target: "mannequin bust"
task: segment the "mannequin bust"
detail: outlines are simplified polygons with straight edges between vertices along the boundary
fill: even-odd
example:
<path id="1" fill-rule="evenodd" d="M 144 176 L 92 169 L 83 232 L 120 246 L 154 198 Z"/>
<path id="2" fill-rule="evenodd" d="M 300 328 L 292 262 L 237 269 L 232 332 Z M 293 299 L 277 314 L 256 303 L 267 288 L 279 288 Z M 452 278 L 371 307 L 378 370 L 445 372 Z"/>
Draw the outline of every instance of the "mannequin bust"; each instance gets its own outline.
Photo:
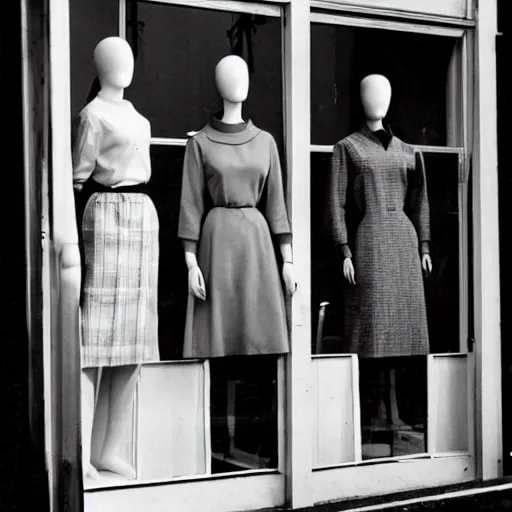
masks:
<path id="1" fill-rule="evenodd" d="M 366 76 L 361 82 L 360 87 L 360 94 L 361 102 L 366 118 L 366 123 L 372 132 L 376 132 L 383 129 L 383 120 L 386 116 L 388 112 L 391 100 L 392 90 L 391 85 L 388 79 L 382 75 L 376 74 Z M 343 271 L 345 277 L 349 283 L 355 285 L 356 281 L 355 273 L 351 257 L 344 258 Z M 422 267 L 426 275 L 430 275 L 432 268 L 432 263 L 430 254 L 424 252 L 421 259 Z"/>
<path id="2" fill-rule="evenodd" d="M 132 51 L 128 43 L 123 39 L 119 37 L 108 37 L 99 42 L 94 51 L 94 62 L 96 70 L 101 87 L 101 93 L 103 97 L 119 100 L 123 99 L 124 89 L 130 85 L 132 81 L 134 69 L 134 59 Z"/>
<path id="3" fill-rule="evenodd" d="M 85 212 L 83 224 L 86 259 L 86 279 L 82 317 L 83 322 L 81 403 L 82 409 L 82 458 L 84 478 L 98 479 L 98 470 L 108 471 L 132 480 L 136 475 L 134 468 L 121 458 L 119 454 L 132 409 L 141 360 L 158 360 L 157 316 L 156 291 L 158 266 L 158 219 L 152 202 L 140 188 L 148 181 L 151 173 L 149 154 L 150 132 L 149 122 L 138 113 L 130 102 L 124 99 L 124 89 L 131 84 L 134 68 L 134 58 L 129 44 L 120 37 L 109 37 L 99 42 L 94 51 L 94 62 L 101 88 L 97 96 L 81 111 L 81 129 L 75 148 L 73 177 L 75 190 L 81 191 L 84 186 L 103 187 L 97 197 L 110 197 L 116 221 L 101 221 L 106 214 L 100 199 L 88 203 L 89 213 Z M 123 292 L 125 298 L 113 306 L 110 298 L 116 291 L 101 278 L 107 272 L 116 277 L 141 271 L 145 277 L 132 288 L 127 287 Z M 123 244 L 122 236 L 132 236 L 141 261 L 131 264 L 136 259 L 129 249 L 119 257 L 124 261 L 111 270 L 112 253 L 111 239 Z M 126 316 L 127 303 L 134 297 L 141 297 L 141 289 L 146 299 L 135 304 L 142 310 L 147 321 L 143 326 L 129 325 L 130 319 L 120 323 L 114 319 L 136 317 L 139 312 L 130 308 L 131 315 Z M 123 225 L 145 226 L 140 235 L 127 235 Z M 103 309 L 102 315 L 113 319 L 111 332 L 106 332 L 97 309 Z M 114 225 L 109 232 L 101 231 L 98 225 Z M 137 204 L 137 208 L 125 208 L 131 201 Z M 123 200 L 117 201 L 121 194 L 109 193 L 115 191 L 122 192 Z M 90 220 L 85 224 L 86 214 Z"/>
<path id="4" fill-rule="evenodd" d="M 233 124 L 243 123 L 242 111 L 243 103 L 247 98 L 249 90 L 249 73 L 247 64 L 241 57 L 234 55 L 228 55 L 219 61 L 215 69 L 215 80 L 218 91 L 223 101 L 223 112 L 222 123 Z M 198 265 L 196 255 L 196 243 L 185 239 L 183 243 L 186 263 L 189 270 L 189 290 L 197 299 L 206 300 L 206 288 L 202 272 Z M 296 286 L 294 276 L 292 258 L 292 248 L 289 236 L 282 236 L 280 240 L 280 249 L 284 263 L 282 272 L 287 294 L 291 295 L 295 292 Z"/>

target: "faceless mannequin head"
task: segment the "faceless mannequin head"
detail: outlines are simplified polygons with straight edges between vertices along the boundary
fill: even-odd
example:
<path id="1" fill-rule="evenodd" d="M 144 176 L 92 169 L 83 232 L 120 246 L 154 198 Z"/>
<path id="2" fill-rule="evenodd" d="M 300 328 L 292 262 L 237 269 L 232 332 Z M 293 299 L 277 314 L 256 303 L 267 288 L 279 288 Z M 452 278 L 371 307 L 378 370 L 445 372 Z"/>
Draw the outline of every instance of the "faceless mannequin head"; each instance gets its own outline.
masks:
<path id="1" fill-rule="evenodd" d="M 99 42 L 94 51 L 94 61 L 98 77 L 102 88 L 109 87 L 119 89 L 123 89 L 129 86 L 133 78 L 134 64 L 134 59 L 132 51 L 128 43 L 123 39 L 119 37 L 108 37 Z"/>
<path id="2" fill-rule="evenodd" d="M 241 57 L 234 55 L 229 55 L 220 60 L 215 69 L 215 79 L 217 88 L 222 98 L 226 101 L 233 103 L 241 103 L 245 101 L 248 95 L 249 85 L 249 73 L 247 64 Z"/>
<path id="3" fill-rule="evenodd" d="M 361 101 L 367 120 L 372 121 L 381 121 L 386 115 L 389 108 L 391 97 L 391 86 L 389 80 L 382 75 L 373 74 L 367 76 L 361 81 L 360 90 Z"/>

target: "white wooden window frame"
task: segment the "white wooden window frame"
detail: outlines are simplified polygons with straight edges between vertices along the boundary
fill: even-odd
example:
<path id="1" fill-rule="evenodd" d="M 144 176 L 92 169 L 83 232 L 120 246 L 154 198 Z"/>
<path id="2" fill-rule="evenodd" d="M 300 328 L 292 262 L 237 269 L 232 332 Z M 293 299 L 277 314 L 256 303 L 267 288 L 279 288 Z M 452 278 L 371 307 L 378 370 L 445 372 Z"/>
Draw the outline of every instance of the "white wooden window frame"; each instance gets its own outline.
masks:
<path id="1" fill-rule="evenodd" d="M 196 498 L 202 509 L 209 501 L 206 497 L 209 492 L 215 492 L 215 488 L 210 486 L 208 482 L 223 479 L 231 480 L 242 484 L 234 494 L 239 502 L 236 506 L 236 511 L 245 507 L 258 508 L 282 505 L 286 498 L 286 491 L 291 487 L 285 483 L 288 463 L 285 430 L 285 425 L 291 423 L 286 417 L 287 389 L 290 385 L 286 378 L 287 371 L 285 358 L 281 357 L 278 361 L 277 375 L 278 391 L 278 467 L 274 469 L 258 469 L 218 474 L 205 474 L 139 482 L 122 482 L 107 486 L 100 483 L 88 487 L 85 492 L 87 501 L 102 510 L 108 510 L 111 497 L 105 492 L 123 488 L 123 494 L 116 493 L 118 500 L 116 504 L 125 510 L 139 501 L 131 501 L 127 489 L 140 489 L 157 485 L 172 486 L 194 483 L 207 491 L 203 494 L 199 491 Z M 283 19 L 283 8 L 289 1 L 274 2 L 274 4 L 224 0 L 207 1 L 199 0 L 143 0 L 148 3 L 155 3 L 230 12 L 251 13 L 279 18 Z M 185 147 L 188 139 L 167 137 L 151 137 L 151 146 Z M 126 0 L 119 0 L 119 36 L 126 39 Z M 270 492 L 260 490 L 263 481 Z M 146 492 L 140 490 L 137 496 L 145 496 Z M 286 102 L 283 96 L 283 111 L 286 111 Z M 223 492 L 220 485 L 218 490 L 220 498 Z M 174 487 L 170 494 L 179 493 Z M 248 500 L 247 494 L 255 495 Z M 287 72 L 283 71 L 283 80 Z M 283 25 L 283 39 L 285 34 Z M 283 41 L 283 48 L 287 44 Z M 250 501 L 255 504 L 249 506 Z"/>
<path id="2" fill-rule="evenodd" d="M 311 23 L 318 23 L 357 27 L 378 29 L 394 31 L 418 33 L 457 38 L 462 38 L 465 32 L 463 28 L 458 28 L 430 25 L 419 23 L 410 23 L 405 22 L 363 18 L 354 16 L 348 16 L 315 11 L 311 13 Z"/>
<path id="3" fill-rule="evenodd" d="M 438 0 L 392 0 L 322 0 L 310 0 L 311 8 L 343 12 L 349 13 L 361 16 L 367 15 L 372 16 L 376 14 L 390 18 L 402 18 L 410 20 L 418 20 L 429 21 L 440 25 L 444 24 L 466 26 L 475 26 L 475 0 L 465 0 L 464 4 L 459 0 L 459 5 L 451 8 L 446 1 Z"/>
<path id="4" fill-rule="evenodd" d="M 291 333 L 292 355 L 286 358 L 286 417 L 287 427 L 285 480 L 286 503 L 293 507 L 306 507 L 331 496 L 334 500 L 342 494 L 353 496 L 359 491 L 376 494 L 389 492 L 389 465 L 377 463 L 371 473 L 367 488 L 353 489 L 354 480 L 338 469 L 312 472 L 311 444 L 311 380 L 310 235 L 310 136 L 309 132 L 310 94 L 310 6 L 324 6 L 326 2 L 291 0 L 278 3 L 284 6 L 286 25 L 284 34 L 286 109 L 286 156 L 291 178 L 289 195 L 293 220 L 295 266 L 299 286 L 291 305 Z M 481 478 L 490 479 L 501 475 L 501 391 L 499 305 L 499 259 L 497 195 L 497 148 L 494 38 L 496 34 L 496 0 L 479 1 L 478 30 L 467 41 L 467 59 L 464 76 L 475 76 L 473 97 L 473 82 L 468 86 L 469 96 L 464 125 L 469 128 L 463 145 L 473 150 L 474 196 L 473 200 L 475 327 L 476 390 L 477 472 Z M 43 247 L 45 261 L 50 275 L 45 281 L 44 319 L 46 346 L 59 348 L 77 342 L 73 317 L 56 325 L 52 319 L 58 318 L 59 282 L 70 283 L 64 268 L 58 268 L 56 255 L 77 244 L 70 183 L 71 155 L 69 140 L 70 127 L 69 0 L 50 0 L 50 60 L 52 148 L 52 193 L 45 196 L 52 199 L 51 242 Z M 170 503 L 179 510 L 206 511 L 209 505 L 222 503 L 223 511 L 253 510 L 283 503 L 283 488 L 272 473 L 232 479 L 224 476 L 204 481 L 119 488 L 85 494 L 86 510 L 109 510 L 121 508 L 127 512 L 143 510 L 151 503 L 151 512 L 166 512 Z M 66 355 L 52 353 L 44 376 L 48 383 L 47 400 L 51 403 L 57 401 L 64 413 L 67 403 L 65 397 L 67 390 L 58 388 L 60 378 L 50 379 L 50 375 L 62 375 Z M 422 483 L 422 487 L 441 485 L 451 473 L 467 466 L 468 457 L 456 456 L 432 464 Z M 61 423 L 52 415 L 47 417 L 48 436 L 53 437 L 62 424 L 62 457 L 71 461 L 76 459 L 76 446 L 73 442 L 73 424 Z M 407 462 L 395 465 L 397 479 L 412 472 Z M 369 9 L 358 13 L 368 15 L 382 14 L 400 18 L 401 14 Z M 43 207 L 43 226 L 48 225 L 48 202 Z M 66 291 L 71 298 L 75 292 L 72 285 Z M 229 9 L 236 5 L 246 2 L 229 2 Z M 407 13 L 409 19 L 417 19 L 416 15 Z M 435 18 L 437 23 L 444 24 L 445 20 Z M 432 21 L 426 14 L 421 20 Z M 180 5 L 192 5 L 184 0 Z"/>
<path id="5" fill-rule="evenodd" d="M 461 112 L 454 121 L 456 134 L 452 142 L 458 142 L 460 146 L 414 146 L 425 153 L 457 155 L 459 160 L 459 246 L 460 250 L 459 275 L 460 333 L 458 353 L 443 356 L 451 359 L 465 358 L 466 370 L 465 384 L 467 391 L 466 403 L 467 423 L 467 449 L 437 454 L 435 440 L 430 439 L 426 453 L 369 460 L 361 460 L 358 445 L 361 441 L 360 429 L 353 430 L 356 440 L 356 458 L 351 462 L 312 467 L 316 502 L 349 498 L 355 495 L 370 495 L 411 489 L 423 485 L 444 485 L 476 479 L 474 414 L 475 358 L 468 350 L 468 331 L 469 281 L 467 246 L 468 236 L 467 185 L 470 138 L 468 134 L 468 114 L 471 110 L 468 105 L 470 95 L 466 76 L 469 66 L 467 29 L 459 27 L 433 26 L 422 23 L 409 23 L 379 19 L 371 19 L 313 11 L 310 17 L 312 23 L 418 33 L 437 36 L 451 37 L 460 40 L 459 50 L 460 54 L 454 69 L 457 90 L 453 94 L 462 94 L 456 106 Z M 429 421 L 437 421 L 437 399 L 432 397 L 429 401 L 428 408 Z M 334 146 L 311 144 L 309 152 L 331 154 Z M 435 363 L 440 354 L 428 355 L 428 379 L 435 375 Z M 353 385 L 354 418 L 360 416 L 358 401 L 358 386 Z M 436 383 L 426 380 L 430 396 L 436 394 Z M 415 463 L 415 471 L 400 471 L 404 463 Z M 313 361 L 320 362 L 326 356 L 312 356 Z M 368 485 L 379 478 L 380 486 Z M 340 481 L 350 482 L 349 486 L 335 484 Z M 346 353 L 329 357 L 346 358 Z M 384 463 L 395 462 L 392 466 Z M 352 371 L 357 372 L 357 367 Z"/>

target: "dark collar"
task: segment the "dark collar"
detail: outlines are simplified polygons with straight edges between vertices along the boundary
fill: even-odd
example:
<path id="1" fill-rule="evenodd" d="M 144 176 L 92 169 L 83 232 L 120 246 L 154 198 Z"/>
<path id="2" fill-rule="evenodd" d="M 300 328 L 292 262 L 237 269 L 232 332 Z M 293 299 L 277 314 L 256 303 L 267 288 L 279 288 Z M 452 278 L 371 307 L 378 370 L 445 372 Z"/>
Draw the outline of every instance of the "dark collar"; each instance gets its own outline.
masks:
<path id="1" fill-rule="evenodd" d="M 391 143 L 394 136 L 392 130 L 388 124 L 384 124 L 384 129 L 381 129 L 374 132 L 369 128 L 366 122 L 361 125 L 360 132 L 368 138 L 382 145 L 386 149 L 388 149 Z"/>
<path id="2" fill-rule="evenodd" d="M 246 121 L 248 122 L 234 125 L 230 125 L 225 123 L 216 118 L 212 118 L 210 122 L 204 129 L 207 137 L 211 140 L 218 143 L 230 145 L 240 145 L 245 144 L 256 137 L 261 131 L 260 129 L 253 124 L 251 120 Z"/>

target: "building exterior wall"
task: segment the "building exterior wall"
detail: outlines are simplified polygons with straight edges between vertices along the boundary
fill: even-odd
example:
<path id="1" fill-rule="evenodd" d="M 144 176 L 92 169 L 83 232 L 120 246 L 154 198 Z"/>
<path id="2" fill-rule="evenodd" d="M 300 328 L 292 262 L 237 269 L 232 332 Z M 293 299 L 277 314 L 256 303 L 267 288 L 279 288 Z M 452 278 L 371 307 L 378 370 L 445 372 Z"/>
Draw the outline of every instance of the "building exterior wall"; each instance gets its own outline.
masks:
<path id="1" fill-rule="evenodd" d="M 497 183 L 497 156 L 495 68 L 496 1 L 453 0 L 449 2 L 357 1 L 351 2 L 291 0 L 279 2 L 285 19 L 283 36 L 284 74 L 284 132 L 283 149 L 288 170 L 288 201 L 294 228 L 295 266 L 300 287 L 290 306 L 292 355 L 284 363 L 282 376 L 286 389 L 284 416 L 286 462 L 279 468 L 284 479 L 271 474 L 238 478 L 235 485 L 230 479 L 131 487 L 123 490 L 86 493 L 85 506 L 120 508 L 129 511 L 151 501 L 157 512 L 172 502 L 181 510 L 204 510 L 205 503 L 224 495 L 223 510 L 248 510 L 285 503 L 294 508 L 310 506 L 319 501 L 347 497 L 353 488 L 364 489 L 353 475 L 341 483 L 335 473 L 312 471 L 311 437 L 312 421 L 305 413 L 312 408 L 311 302 L 308 285 L 301 288 L 300 283 L 310 282 L 310 154 L 311 140 L 309 128 L 311 107 L 310 68 L 320 64 L 310 60 L 310 9 L 333 16 L 358 16 L 364 22 L 382 16 L 402 31 L 411 20 L 420 25 L 433 24 L 436 31 L 453 30 L 467 31 L 465 42 L 468 60 L 463 63 L 465 76 L 474 87 L 468 85 L 468 106 L 464 113 L 467 138 L 464 142 L 471 163 L 472 195 L 472 294 L 474 341 L 468 360 L 474 370 L 474 397 L 470 409 L 474 414 L 474 464 L 467 478 L 493 479 L 502 475 L 500 345 Z M 28 169 L 28 197 L 32 197 L 41 179 L 41 209 L 30 209 L 30 218 L 38 217 L 40 231 L 45 235 L 41 260 L 36 260 L 41 269 L 34 286 L 42 286 L 42 304 L 33 306 L 42 310 L 41 338 L 38 342 L 41 356 L 32 360 L 34 375 L 44 374 L 44 421 L 46 428 L 45 442 L 49 472 L 52 510 L 62 510 L 63 497 L 79 511 L 83 505 L 80 468 L 79 355 L 78 301 L 80 281 L 80 265 L 71 178 L 71 116 L 84 100 L 72 96 L 72 30 L 86 31 L 85 38 L 102 31 L 96 27 L 89 33 L 86 25 L 69 18 L 70 1 L 49 0 L 47 9 L 49 31 L 41 38 L 50 45 L 31 54 L 32 68 L 26 72 L 25 102 L 42 115 L 38 118 L 26 107 L 25 120 L 37 125 L 36 132 L 48 134 L 48 146 L 45 150 L 44 137 L 31 147 L 40 148 Z M 438 474 L 425 474 L 425 486 L 433 486 L 461 467 L 459 461 L 441 462 L 437 459 Z M 389 466 L 381 465 L 375 471 L 375 489 L 382 494 L 396 490 L 388 487 Z M 40 21 L 40 7 L 26 1 L 28 16 Z M 49 79 L 49 88 L 35 86 L 41 76 Z M 205 7 L 199 0 L 181 2 L 192 7 Z M 28 34 L 32 35 L 45 28 L 30 25 Z M 34 136 L 27 132 L 25 146 L 31 146 Z M 35 410 L 41 415 L 41 402 L 34 400 Z M 86 57 L 81 54 L 78 58 L 86 70 Z M 228 8 L 238 2 L 217 2 Z M 34 390 L 42 388 L 36 379 L 32 384 Z M 80 96 L 89 87 L 81 84 Z M 32 424 L 41 425 L 35 414 Z"/>

